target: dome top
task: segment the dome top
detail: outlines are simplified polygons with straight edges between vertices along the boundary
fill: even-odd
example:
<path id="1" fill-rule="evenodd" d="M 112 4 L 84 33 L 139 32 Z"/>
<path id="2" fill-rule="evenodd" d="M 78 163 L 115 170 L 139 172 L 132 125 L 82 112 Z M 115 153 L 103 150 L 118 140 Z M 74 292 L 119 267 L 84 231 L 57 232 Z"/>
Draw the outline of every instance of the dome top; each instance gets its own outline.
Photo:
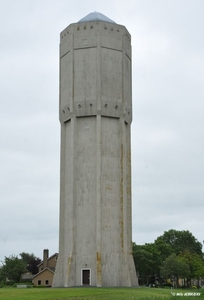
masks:
<path id="1" fill-rule="evenodd" d="M 92 12 L 90 13 L 86 16 L 78 21 L 79 22 L 84 22 L 95 21 L 99 20 L 97 21 L 102 21 L 116 24 L 115 22 L 104 15 L 98 12 Z"/>

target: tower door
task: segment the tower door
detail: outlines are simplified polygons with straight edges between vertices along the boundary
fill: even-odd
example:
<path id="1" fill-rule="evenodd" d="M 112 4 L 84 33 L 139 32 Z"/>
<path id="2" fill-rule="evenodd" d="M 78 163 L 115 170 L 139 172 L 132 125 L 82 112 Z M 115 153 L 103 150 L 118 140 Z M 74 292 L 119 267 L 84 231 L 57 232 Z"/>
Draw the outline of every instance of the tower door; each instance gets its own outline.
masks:
<path id="1" fill-rule="evenodd" d="M 83 270 L 82 271 L 82 285 L 90 285 L 90 269 L 85 269 Z"/>

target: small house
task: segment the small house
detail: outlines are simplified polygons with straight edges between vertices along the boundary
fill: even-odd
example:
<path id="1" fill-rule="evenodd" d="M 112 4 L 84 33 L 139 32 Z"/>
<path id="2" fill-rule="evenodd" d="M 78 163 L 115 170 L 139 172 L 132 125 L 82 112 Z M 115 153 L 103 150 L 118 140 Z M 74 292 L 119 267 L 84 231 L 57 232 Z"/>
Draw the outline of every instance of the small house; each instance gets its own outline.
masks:
<path id="1" fill-rule="evenodd" d="M 56 265 L 58 254 L 59 253 L 56 253 L 49 257 L 49 251 L 48 249 L 44 249 L 43 254 L 43 260 L 38 266 L 38 272 L 37 274 L 33 276 L 32 282 L 34 285 L 35 286 L 52 286 L 52 283 L 54 275 Z"/>

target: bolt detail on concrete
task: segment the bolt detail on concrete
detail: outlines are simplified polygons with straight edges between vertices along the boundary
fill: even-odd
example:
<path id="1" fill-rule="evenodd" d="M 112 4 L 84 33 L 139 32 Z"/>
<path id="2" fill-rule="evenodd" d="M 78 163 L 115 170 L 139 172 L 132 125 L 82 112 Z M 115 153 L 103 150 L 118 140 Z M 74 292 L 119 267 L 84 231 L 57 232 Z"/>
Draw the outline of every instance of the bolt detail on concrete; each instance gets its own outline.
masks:
<path id="1" fill-rule="evenodd" d="M 61 125 L 60 197 L 59 254 L 52 287 L 70 287 L 88 285 L 100 287 L 117 287 L 124 286 L 128 287 L 139 286 L 132 254 L 131 175 L 131 143 L 130 134 L 132 118 L 132 85 L 131 36 L 125 27 L 98 13 L 96 17 L 93 12 L 88 18 L 83 18 L 79 22 L 71 24 L 60 33 L 60 94 L 59 117 Z"/>

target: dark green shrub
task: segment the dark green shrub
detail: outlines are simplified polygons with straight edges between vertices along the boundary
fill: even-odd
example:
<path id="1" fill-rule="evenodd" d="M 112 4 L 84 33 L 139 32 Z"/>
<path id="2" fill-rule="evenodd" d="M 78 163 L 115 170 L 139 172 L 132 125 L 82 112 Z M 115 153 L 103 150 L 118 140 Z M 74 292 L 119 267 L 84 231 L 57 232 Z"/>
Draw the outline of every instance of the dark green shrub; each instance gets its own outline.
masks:
<path id="1" fill-rule="evenodd" d="M 16 283 L 15 282 L 14 280 L 9 280 L 11 281 L 7 281 L 6 284 L 8 286 L 12 286 Z"/>

